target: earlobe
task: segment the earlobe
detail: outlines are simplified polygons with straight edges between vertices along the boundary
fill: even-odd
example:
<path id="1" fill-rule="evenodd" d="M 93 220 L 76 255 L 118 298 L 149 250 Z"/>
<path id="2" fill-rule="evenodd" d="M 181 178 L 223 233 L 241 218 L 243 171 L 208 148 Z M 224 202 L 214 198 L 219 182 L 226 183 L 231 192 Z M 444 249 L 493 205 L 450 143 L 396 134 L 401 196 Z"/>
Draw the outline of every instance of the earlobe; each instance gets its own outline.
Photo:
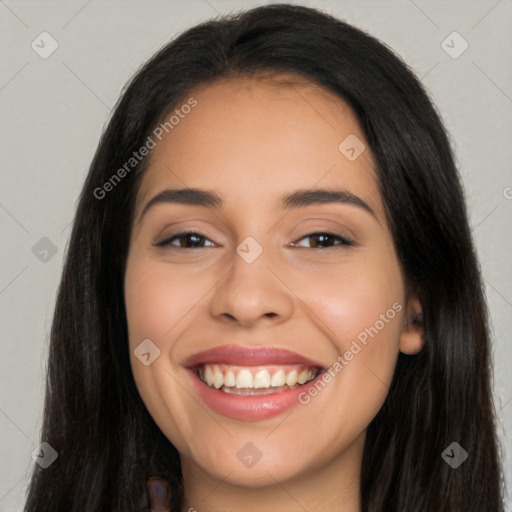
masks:
<path id="1" fill-rule="evenodd" d="M 424 328 L 422 310 L 419 300 L 415 297 L 411 297 L 408 301 L 406 314 L 404 318 L 404 325 L 399 340 L 399 350 L 403 353 L 409 355 L 413 355 L 418 353 L 422 349 L 424 340 Z"/>

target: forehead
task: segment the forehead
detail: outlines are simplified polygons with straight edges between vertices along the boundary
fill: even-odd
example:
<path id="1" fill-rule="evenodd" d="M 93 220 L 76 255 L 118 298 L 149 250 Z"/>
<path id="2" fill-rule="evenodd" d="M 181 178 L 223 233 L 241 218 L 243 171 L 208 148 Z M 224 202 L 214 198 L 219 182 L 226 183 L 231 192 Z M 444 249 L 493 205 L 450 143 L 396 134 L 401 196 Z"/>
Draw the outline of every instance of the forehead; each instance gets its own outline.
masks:
<path id="1" fill-rule="evenodd" d="M 182 105 L 192 98 L 197 102 L 193 109 L 186 109 L 188 113 L 180 115 L 178 122 L 156 142 L 156 147 L 151 150 L 149 165 L 142 180 L 137 203 L 138 211 L 151 196 L 165 188 L 194 188 L 215 189 L 235 204 L 237 197 L 241 204 L 249 198 L 261 204 L 273 197 L 297 188 L 332 187 L 344 187 L 364 195 L 377 212 L 383 210 L 376 184 L 373 160 L 356 117 L 347 103 L 330 91 L 296 75 L 277 75 L 277 76 L 229 78 L 195 89 L 183 100 Z M 357 151 L 365 149 L 355 160 L 345 149 L 355 143 Z"/>

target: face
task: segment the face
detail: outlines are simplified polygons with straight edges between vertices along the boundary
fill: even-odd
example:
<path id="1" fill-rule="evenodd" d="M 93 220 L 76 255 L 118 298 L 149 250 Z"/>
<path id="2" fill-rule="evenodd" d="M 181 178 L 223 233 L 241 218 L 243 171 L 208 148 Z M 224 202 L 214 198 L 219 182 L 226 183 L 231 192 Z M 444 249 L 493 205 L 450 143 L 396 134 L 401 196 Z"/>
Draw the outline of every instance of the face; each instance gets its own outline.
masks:
<path id="1" fill-rule="evenodd" d="M 198 102 L 158 140 L 139 190 L 125 276 L 125 296 L 132 370 L 140 395 L 156 423 L 181 454 L 184 474 L 200 474 L 250 487 L 296 478 L 326 467 L 358 466 L 366 429 L 386 398 L 399 350 L 412 354 L 420 349 L 420 337 L 404 324 L 412 302 L 406 303 L 405 285 L 379 194 L 371 152 L 353 113 L 340 98 L 297 77 L 293 85 L 279 81 L 243 78 L 222 81 L 189 94 Z M 187 188 L 204 193 L 178 192 Z"/>

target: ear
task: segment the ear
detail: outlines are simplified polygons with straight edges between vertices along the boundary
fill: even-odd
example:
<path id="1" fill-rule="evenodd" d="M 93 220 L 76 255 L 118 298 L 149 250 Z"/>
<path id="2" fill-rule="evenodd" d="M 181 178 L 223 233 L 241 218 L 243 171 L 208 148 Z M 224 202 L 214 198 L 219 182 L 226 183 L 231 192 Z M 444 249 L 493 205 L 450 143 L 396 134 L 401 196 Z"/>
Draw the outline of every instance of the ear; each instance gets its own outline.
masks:
<path id="1" fill-rule="evenodd" d="M 422 349 L 424 340 L 423 317 L 421 305 L 416 296 L 411 296 L 407 301 L 406 312 L 404 316 L 404 325 L 399 340 L 399 350 L 403 353 L 409 355 L 413 355 L 418 353 Z"/>

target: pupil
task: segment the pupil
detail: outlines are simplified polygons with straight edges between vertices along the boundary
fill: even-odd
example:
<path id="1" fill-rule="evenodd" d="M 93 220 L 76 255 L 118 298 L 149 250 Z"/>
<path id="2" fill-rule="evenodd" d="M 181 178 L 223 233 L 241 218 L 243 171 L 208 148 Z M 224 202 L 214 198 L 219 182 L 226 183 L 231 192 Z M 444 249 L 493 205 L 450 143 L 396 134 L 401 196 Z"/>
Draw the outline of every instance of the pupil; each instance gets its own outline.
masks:
<path id="1" fill-rule="evenodd" d="M 197 243 L 199 243 L 200 238 L 198 235 L 194 234 L 186 234 L 184 238 L 186 242 L 186 245 L 194 245 Z M 192 242 L 189 244 L 190 240 Z M 195 238 L 195 242 L 194 240 Z"/>
<path id="2" fill-rule="evenodd" d="M 318 239 L 316 240 L 319 241 L 320 245 L 321 245 L 325 243 L 325 239 L 329 239 L 330 237 L 330 235 L 324 234 L 318 234 L 320 235 L 316 235 L 312 238 Z M 319 245 L 318 242 L 313 245 L 317 246 Z"/>

